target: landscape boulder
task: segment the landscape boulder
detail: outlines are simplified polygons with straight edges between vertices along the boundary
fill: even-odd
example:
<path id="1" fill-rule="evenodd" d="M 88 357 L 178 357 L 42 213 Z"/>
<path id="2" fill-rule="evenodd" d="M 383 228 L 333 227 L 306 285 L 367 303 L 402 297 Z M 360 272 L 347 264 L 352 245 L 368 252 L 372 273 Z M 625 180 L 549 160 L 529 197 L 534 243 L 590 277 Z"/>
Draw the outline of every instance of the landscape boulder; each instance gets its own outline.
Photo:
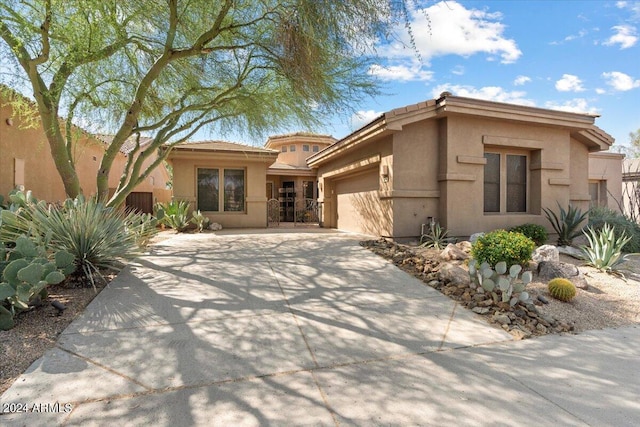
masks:
<path id="1" fill-rule="evenodd" d="M 537 263 L 545 261 L 559 262 L 559 253 L 558 248 L 552 245 L 542 245 L 534 250 L 532 256 L 532 260 Z"/>
<path id="2" fill-rule="evenodd" d="M 464 251 L 454 244 L 450 243 L 440 254 L 440 258 L 445 261 L 460 260 L 464 260 L 469 258 L 469 254 Z"/>
<path id="3" fill-rule="evenodd" d="M 547 282 L 555 278 L 565 278 L 569 280 L 578 288 L 587 290 L 588 286 L 586 279 L 576 266 L 568 263 L 549 261 L 543 261 L 538 264 L 538 279 L 542 282 Z"/>
<path id="4" fill-rule="evenodd" d="M 467 271 L 459 266 L 452 263 L 443 263 L 438 273 L 438 277 L 440 281 L 450 284 L 455 285 L 470 285 L 470 277 L 468 271 Z"/>

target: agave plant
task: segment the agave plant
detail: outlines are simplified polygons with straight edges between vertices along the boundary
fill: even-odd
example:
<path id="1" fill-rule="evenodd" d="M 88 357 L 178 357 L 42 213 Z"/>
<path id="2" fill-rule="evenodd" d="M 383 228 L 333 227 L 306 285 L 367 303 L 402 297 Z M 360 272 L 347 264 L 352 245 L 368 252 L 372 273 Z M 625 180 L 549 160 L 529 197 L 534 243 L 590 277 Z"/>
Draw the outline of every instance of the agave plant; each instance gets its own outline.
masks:
<path id="1" fill-rule="evenodd" d="M 448 237 L 448 231 L 437 222 L 431 222 L 429 232 L 421 236 L 420 241 L 422 247 L 433 248 L 439 250 L 444 249 L 448 243 L 452 242 L 456 239 Z"/>
<path id="2" fill-rule="evenodd" d="M 581 247 L 588 265 L 590 265 L 601 271 L 610 272 L 614 271 L 618 265 L 626 260 L 626 256 L 622 252 L 622 248 L 630 239 L 624 231 L 618 236 L 615 235 L 615 228 L 607 223 L 598 231 L 588 227 L 584 233 L 590 245 Z"/>
<path id="3" fill-rule="evenodd" d="M 170 201 L 172 202 L 162 204 L 160 203 L 156 205 L 156 212 L 158 217 L 162 217 L 161 222 L 167 226 L 179 232 L 184 231 L 189 225 L 190 220 L 188 214 L 190 203 L 183 201 Z"/>
<path id="4" fill-rule="evenodd" d="M 588 212 L 581 212 L 581 210 L 570 205 L 566 211 L 558 203 L 558 207 L 560 210 L 560 216 L 556 215 L 556 213 L 547 208 L 543 208 L 547 218 L 558 235 L 557 246 L 570 246 L 572 243 L 574 238 L 581 234 L 580 224 L 586 219 Z"/>

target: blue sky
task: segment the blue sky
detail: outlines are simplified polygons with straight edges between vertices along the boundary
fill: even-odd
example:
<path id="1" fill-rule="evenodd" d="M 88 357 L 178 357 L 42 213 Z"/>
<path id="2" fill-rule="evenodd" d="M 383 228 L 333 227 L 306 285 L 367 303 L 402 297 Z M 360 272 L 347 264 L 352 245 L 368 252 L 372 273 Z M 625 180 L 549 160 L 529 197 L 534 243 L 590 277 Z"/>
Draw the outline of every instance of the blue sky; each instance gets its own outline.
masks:
<path id="1" fill-rule="evenodd" d="M 385 94 L 359 106 L 359 112 L 351 117 L 338 117 L 325 128 L 316 130 L 341 138 L 382 113 L 391 109 L 437 97 L 446 89 L 455 95 L 569 111 L 599 114 L 596 124 L 616 139 L 616 145 L 628 144 L 630 132 L 640 128 L 640 1 L 454 1 L 422 2 L 423 9 L 411 10 L 411 24 L 421 61 L 412 49 L 397 43 L 378 47 L 379 63 L 368 71 L 383 81 Z M 431 20 L 431 28 L 427 25 L 426 16 Z"/>

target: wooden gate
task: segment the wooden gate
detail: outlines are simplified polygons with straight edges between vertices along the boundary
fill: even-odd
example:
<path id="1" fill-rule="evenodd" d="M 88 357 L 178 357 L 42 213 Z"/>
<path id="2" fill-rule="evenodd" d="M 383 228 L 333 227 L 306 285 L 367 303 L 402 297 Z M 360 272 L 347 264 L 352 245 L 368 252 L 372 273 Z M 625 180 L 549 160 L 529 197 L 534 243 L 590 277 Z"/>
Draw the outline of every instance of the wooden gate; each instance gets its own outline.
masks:
<path id="1" fill-rule="evenodd" d="M 127 210 L 132 210 L 138 213 L 153 213 L 153 192 L 131 192 L 127 197 L 125 203 Z"/>

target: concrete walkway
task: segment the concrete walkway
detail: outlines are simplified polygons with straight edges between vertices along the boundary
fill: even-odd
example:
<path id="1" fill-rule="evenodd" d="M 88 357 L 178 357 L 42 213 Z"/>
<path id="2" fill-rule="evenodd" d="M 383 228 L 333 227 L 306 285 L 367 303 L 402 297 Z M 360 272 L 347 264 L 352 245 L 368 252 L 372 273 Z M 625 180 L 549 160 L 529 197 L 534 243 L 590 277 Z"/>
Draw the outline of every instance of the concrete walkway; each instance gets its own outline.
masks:
<path id="1" fill-rule="evenodd" d="M 510 336 L 358 245 L 358 236 L 309 230 L 292 233 L 226 233 L 198 235 L 179 235 L 154 247 L 153 252 L 122 272 L 61 336 L 57 346 L 33 364 L 0 399 L 0 410 L 16 410 L 20 404 L 59 412 L 0 414 L 0 425 L 164 426 L 351 425 L 499 425 L 503 426 L 550 425 L 640 425 L 640 328 L 634 327 L 514 342 Z"/>

